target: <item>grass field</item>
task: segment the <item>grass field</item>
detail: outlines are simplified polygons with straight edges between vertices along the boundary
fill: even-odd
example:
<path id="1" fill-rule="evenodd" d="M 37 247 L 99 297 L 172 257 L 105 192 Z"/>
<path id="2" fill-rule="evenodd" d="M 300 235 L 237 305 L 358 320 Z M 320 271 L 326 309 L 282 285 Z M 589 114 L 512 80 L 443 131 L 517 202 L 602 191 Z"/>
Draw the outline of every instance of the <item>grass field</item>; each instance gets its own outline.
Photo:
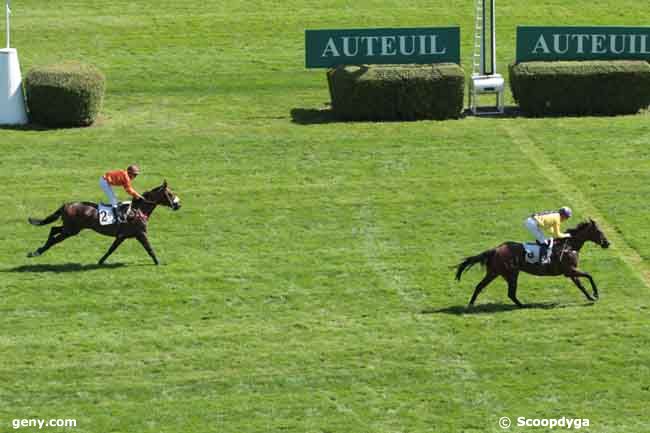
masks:
<path id="1" fill-rule="evenodd" d="M 650 400 L 650 235 L 647 229 L 650 187 L 650 114 L 610 118 L 497 119 L 475 118 L 444 122 L 382 123 L 337 123 L 294 115 L 324 109 L 329 98 L 324 71 L 304 69 L 304 30 L 322 28 L 461 25 L 465 70 L 469 70 L 473 2 L 323 1 L 172 1 L 19 0 L 13 1 L 12 44 L 19 49 L 22 69 L 65 60 L 80 60 L 97 65 L 107 74 L 108 90 L 100 124 L 86 129 L 34 130 L 1 129 L 0 183 L 4 191 L 0 238 L 0 432 L 13 431 L 12 419 L 77 419 L 76 432 L 176 432 L 499 433 L 498 418 L 589 418 L 591 433 L 650 433 L 647 405 Z M 600 223 L 613 245 L 608 251 L 587 244 L 581 264 L 598 282 L 602 300 L 591 305 L 568 279 L 521 276 L 519 298 L 536 308 L 512 309 L 502 280 L 487 288 L 472 311 L 464 308 L 482 274 L 478 266 L 455 283 L 453 265 L 502 241 L 527 239 L 522 220 L 532 211 L 569 205 L 576 213 L 570 225 L 591 216 Z M 137 162 L 144 171 L 134 185 L 140 191 L 155 187 L 165 178 L 185 204 L 179 212 L 158 209 L 150 222 L 150 240 L 163 265 L 156 268 L 136 241 L 126 242 L 102 268 L 95 265 L 112 241 L 89 232 L 68 240 L 34 260 L 24 256 L 45 241 L 48 229 L 28 226 L 27 216 L 47 216 L 65 201 L 102 199 L 97 179 L 105 171 Z M 648 25 L 650 10 L 639 1 L 502 1 L 498 5 L 500 71 L 513 57 L 516 24 Z M 547 432 L 546 428 L 512 428 L 510 432 Z"/>

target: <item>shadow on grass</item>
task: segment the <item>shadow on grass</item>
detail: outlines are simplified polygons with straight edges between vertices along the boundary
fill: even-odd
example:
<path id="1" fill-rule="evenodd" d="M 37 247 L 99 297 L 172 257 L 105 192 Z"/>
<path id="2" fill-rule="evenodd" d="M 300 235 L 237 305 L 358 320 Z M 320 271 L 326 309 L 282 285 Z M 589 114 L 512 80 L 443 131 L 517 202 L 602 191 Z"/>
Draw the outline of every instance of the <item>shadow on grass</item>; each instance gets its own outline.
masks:
<path id="1" fill-rule="evenodd" d="M 124 263 L 102 264 L 104 265 L 94 264 L 64 263 L 66 264 L 47 264 L 25 265 L 19 266 L 1 271 L 1 272 L 24 273 L 37 273 L 50 272 L 55 273 L 78 272 L 90 271 L 100 269 L 116 269 L 125 266 Z"/>
<path id="2" fill-rule="evenodd" d="M 460 305 L 437 309 L 433 308 L 427 308 L 421 311 L 421 314 L 448 314 L 455 315 L 478 314 L 487 314 L 505 312 L 529 309 L 536 309 L 547 310 L 580 307 L 590 307 L 594 305 L 592 302 L 582 303 L 561 304 L 556 302 L 548 302 L 544 303 L 531 303 L 527 304 L 522 308 L 513 304 L 495 303 L 481 304 L 470 307 L 466 305 Z"/>
<path id="3" fill-rule="evenodd" d="M 504 106 L 504 113 L 494 113 L 495 107 L 478 107 L 476 116 L 480 117 L 489 118 L 515 118 L 526 117 L 524 113 L 520 109 L 518 106 Z M 473 112 L 468 108 L 462 112 L 463 117 L 474 116 Z"/>
<path id="4" fill-rule="evenodd" d="M 24 125 L 1 125 L 0 130 L 20 131 L 43 132 L 51 131 L 55 130 L 72 129 L 72 127 L 49 127 L 41 124 L 29 123 Z"/>
<path id="5" fill-rule="evenodd" d="M 94 121 L 91 125 L 54 125 L 50 126 L 29 121 L 29 123 L 22 125 L 0 125 L 0 130 L 19 131 L 42 132 L 61 130 L 99 127 L 105 124 L 108 118 L 100 115 Z"/>
<path id="6" fill-rule="evenodd" d="M 301 125 L 322 124 L 341 122 L 341 120 L 338 120 L 331 109 L 313 109 L 295 108 L 291 110 L 291 116 L 293 122 Z"/>

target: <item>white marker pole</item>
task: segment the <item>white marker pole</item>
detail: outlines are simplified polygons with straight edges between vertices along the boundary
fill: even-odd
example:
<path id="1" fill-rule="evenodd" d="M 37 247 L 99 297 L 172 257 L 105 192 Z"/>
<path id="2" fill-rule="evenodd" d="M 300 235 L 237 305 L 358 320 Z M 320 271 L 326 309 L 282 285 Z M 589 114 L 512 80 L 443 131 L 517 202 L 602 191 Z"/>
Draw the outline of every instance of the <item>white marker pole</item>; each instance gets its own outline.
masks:
<path id="1" fill-rule="evenodd" d="M 6 0 L 6 48 L 10 48 L 10 17 L 11 13 L 10 4 L 10 0 Z"/>
<path id="2" fill-rule="evenodd" d="M 10 0 L 6 0 L 6 48 L 0 50 L 0 125 L 13 125 L 28 124 L 28 118 L 25 108 L 25 104 L 20 67 L 17 50 L 10 47 L 10 17 L 11 13 L 10 4 Z"/>

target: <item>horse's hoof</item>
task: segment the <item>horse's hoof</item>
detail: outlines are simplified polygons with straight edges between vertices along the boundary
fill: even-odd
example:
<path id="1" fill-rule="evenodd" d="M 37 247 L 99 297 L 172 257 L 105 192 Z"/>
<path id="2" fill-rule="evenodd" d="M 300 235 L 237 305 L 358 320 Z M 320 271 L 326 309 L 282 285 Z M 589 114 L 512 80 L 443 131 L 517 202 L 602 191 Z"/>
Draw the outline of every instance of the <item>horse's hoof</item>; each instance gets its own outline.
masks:
<path id="1" fill-rule="evenodd" d="M 38 251 L 33 251 L 35 252 L 29 252 L 27 255 L 28 259 L 29 258 L 37 257 L 41 255 Z"/>

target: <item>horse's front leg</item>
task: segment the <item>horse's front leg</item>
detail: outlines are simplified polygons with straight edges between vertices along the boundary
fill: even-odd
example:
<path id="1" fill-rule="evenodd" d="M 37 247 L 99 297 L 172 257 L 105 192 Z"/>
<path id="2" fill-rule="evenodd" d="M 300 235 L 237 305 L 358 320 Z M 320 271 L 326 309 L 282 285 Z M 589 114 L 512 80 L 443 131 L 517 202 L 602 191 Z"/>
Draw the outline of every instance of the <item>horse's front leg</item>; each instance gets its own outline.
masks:
<path id="1" fill-rule="evenodd" d="M 597 300 L 599 297 L 598 290 L 594 280 L 590 274 L 586 272 L 581 271 L 577 269 L 571 269 L 567 274 L 567 276 L 573 279 L 574 278 L 584 277 L 589 279 L 593 291 L 593 295 Z"/>
<path id="2" fill-rule="evenodd" d="M 142 245 L 148 253 L 153 260 L 156 265 L 159 265 L 159 262 L 148 240 L 148 238 L 145 232 L 141 232 L 135 235 L 137 239 Z"/>
<path id="3" fill-rule="evenodd" d="M 119 246 L 126 238 L 124 237 L 118 236 L 114 241 L 107 252 L 105 254 L 99 261 L 97 264 L 102 265 L 105 261 Z"/>
<path id="4" fill-rule="evenodd" d="M 586 290 L 580 281 L 577 277 L 570 277 L 570 278 L 574 283 L 582 292 L 587 299 L 591 301 L 597 300 L 593 298 Z"/>

